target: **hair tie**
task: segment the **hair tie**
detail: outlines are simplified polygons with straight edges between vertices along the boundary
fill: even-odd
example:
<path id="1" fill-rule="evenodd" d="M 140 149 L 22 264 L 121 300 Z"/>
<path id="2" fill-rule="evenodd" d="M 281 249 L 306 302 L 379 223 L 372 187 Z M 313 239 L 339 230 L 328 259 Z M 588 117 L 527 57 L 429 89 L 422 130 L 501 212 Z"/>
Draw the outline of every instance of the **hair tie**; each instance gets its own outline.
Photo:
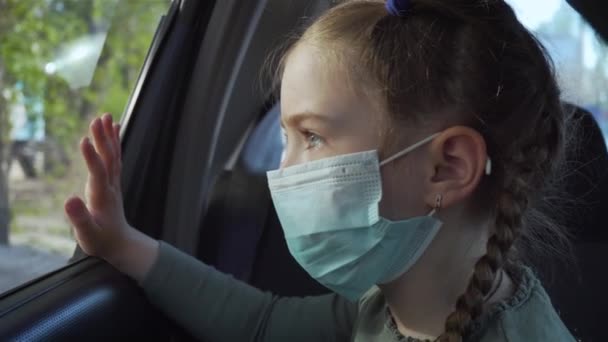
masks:
<path id="1" fill-rule="evenodd" d="M 387 0 L 386 4 L 386 8 L 389 14 L 393 16 L 404 16 L 408 10 L 410 6 L 410 1 L 408 0 Z"/>

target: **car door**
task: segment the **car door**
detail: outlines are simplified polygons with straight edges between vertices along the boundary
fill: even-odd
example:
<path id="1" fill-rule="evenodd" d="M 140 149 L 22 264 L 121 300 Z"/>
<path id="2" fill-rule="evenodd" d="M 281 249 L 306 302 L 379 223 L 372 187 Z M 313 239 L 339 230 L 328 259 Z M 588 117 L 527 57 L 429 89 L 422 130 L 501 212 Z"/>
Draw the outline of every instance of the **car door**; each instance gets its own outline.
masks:
<path id="1" fill-rule="evenodd" d="M 183 97 L 190 78 L 190 71 L 206 31 L 215 5 L 214 1 L 170 1 L 147 2 L 147 6 L 160 5 L 167 9 L 156 20 L 157 27 L 139 76 L 128 102 L 121 105 L 126 108 L 122 116 L 122 139 L 124 158 L 123 182 L 125 194 L 125 210 L 131 222 L 152 236 L 159 236 L 161 227 L 145 223 L 157 217 L 146 213 L 162 213 L 167 170 L 157 165 L 165 165 L 173 152 L 168 148 L 175 137 L 174 130 L 167 129 L 178 121 Z M 152 340 L 168 340 L 170 323 L 149 306 L 136 284 L 118 273 L 102 261 L 83 255 L 77 248 L 70 264 L 5 292 L 0 297 L 0 340 L 102 340 L 130 338 Z M 111 3 L 104 1 L 86 0 L 82 2 L 32 2 L 31 6 L 48 5 L 58 12 L 66 12 L 69 6 L 91 6 L 93 15 L 99 15 L 96 11 Z M 115 34 L 121 34 L 121 25 L 133 25 L 127 12 L 122 21 L 112 23 Z M 46 64 L 46 72 L 61 72 L 59 59 Z M 114 6 L 129 6 L 137 3 L 114 1 Z M 122 45 L 123 49 L 134 48 L 135 40 Z M 120 54 L 126 51 L 117 49 L 111 53 Z M 11 274 L 2 274 L 0 277 L 10 278 Z M 106 47 L 112 37 L 106 36 Z M 120 82 L 116 77 L 107 82 Z M 79 46 L 77 52 L 82 53 L 84 47 Z M 62 81 L 69 82 L 69 76 L 65 76 Z M 90 108 L 98 112 L 102 108 Z M 54 209 L 61 212 L 61 206 Z"/>
<path id="2" fill-rule="evenodd" d="M 306 18 L 328 7 L 329 1 L 284 1 L 280 0 L 224 1 L 174 0 L 159 25 L 138 79 L 122 116 L 123 182 L 126 215 L 132 225 L 156 238 L 161 238 L 189 253 L 195 254 L 200 223 L 205 212 L 211 188 L 218 173 L 224 169 L 254 120 L 267 104 L 269 97 L 256 85 L 268 53 Z M 149 305 L 137 285 L 100 260 L 86 256 L 77 248 L 69 265 L 5 292 L 0 297 L 0 340 L 121 340 L 126 338 L 151 340 L 184 339 L 188 338 L 165 317 Z"/>

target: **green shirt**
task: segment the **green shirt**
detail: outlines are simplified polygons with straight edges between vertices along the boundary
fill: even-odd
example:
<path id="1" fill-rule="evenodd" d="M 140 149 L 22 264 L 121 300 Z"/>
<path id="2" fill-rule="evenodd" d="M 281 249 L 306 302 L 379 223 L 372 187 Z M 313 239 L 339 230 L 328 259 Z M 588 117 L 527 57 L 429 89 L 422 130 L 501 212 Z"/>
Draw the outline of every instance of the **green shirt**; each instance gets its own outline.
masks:
<path id="1" fill-rule="evenodd" d="M 357 303 L 352 303 L 335 294 L 300 298 L 282 298 L 261 291 L 220 272 L 187 255 L 165 243 L 160 242 L 158 258 L 141 285 L 152 302 L 197 338 L 206 342 L 222 341 L 315 341 L 398 342 L 401 337 L 391 323 L 382 294 L 377 288 L 372 289 Z M 492 342 L 497 341 L 515 342 L 542 341 L 575 341 L 554 310 L 548 296 L 539 281 L 529 269 L 522 267 L 522 276 L 515 294 L 507 300 L 499 303 L 474 322 L 471 334 L 466 341 Z"/>

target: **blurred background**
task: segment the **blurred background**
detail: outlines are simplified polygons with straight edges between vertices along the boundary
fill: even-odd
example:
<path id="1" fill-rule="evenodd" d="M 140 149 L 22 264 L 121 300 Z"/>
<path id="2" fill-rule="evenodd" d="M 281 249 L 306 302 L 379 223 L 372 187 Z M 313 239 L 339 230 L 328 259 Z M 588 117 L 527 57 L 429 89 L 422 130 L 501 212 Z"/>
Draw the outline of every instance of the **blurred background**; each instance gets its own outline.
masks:
<path id="1" fill-rule="evenodd" d="M 75 243 L 63 212 L 63 202 L 69 194 L 82 194 L 86 170 L 77 150 L 79 140 L 87 131 L 87 125 L 93 116 L 109 112 L 119 119 L 135 84 L 161 17 L 171 4 L 169 0 L 0 0 L 0 293 L 26 281 L 66 264 L 74 249 Z"/>

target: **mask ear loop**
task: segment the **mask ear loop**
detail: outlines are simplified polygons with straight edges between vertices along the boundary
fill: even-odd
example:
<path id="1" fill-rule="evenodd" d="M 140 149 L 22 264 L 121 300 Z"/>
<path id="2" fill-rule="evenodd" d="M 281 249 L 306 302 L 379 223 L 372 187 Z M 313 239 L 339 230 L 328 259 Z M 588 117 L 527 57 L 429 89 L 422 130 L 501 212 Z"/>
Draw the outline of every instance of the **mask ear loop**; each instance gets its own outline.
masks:
<path id="1" fill-rule="evenodd" d="M 426 144 L 434 139 L 440 135 L 442 133 L 437 133 L 432 135 L 405 149 L 400 152 L 397 153 L 381 162 L 380 163 L 380 167 L 381 167 L 411 152 L 421 146 Z"/>
<path id="2" fill-rule="evenodd" d="M 430 216 L 434 216 L 441 208 L 443 196 L 440 194 L 439 193 L 436 197 L 436 200 L 435 205 L 431 212 L 427 215 Z"/>

